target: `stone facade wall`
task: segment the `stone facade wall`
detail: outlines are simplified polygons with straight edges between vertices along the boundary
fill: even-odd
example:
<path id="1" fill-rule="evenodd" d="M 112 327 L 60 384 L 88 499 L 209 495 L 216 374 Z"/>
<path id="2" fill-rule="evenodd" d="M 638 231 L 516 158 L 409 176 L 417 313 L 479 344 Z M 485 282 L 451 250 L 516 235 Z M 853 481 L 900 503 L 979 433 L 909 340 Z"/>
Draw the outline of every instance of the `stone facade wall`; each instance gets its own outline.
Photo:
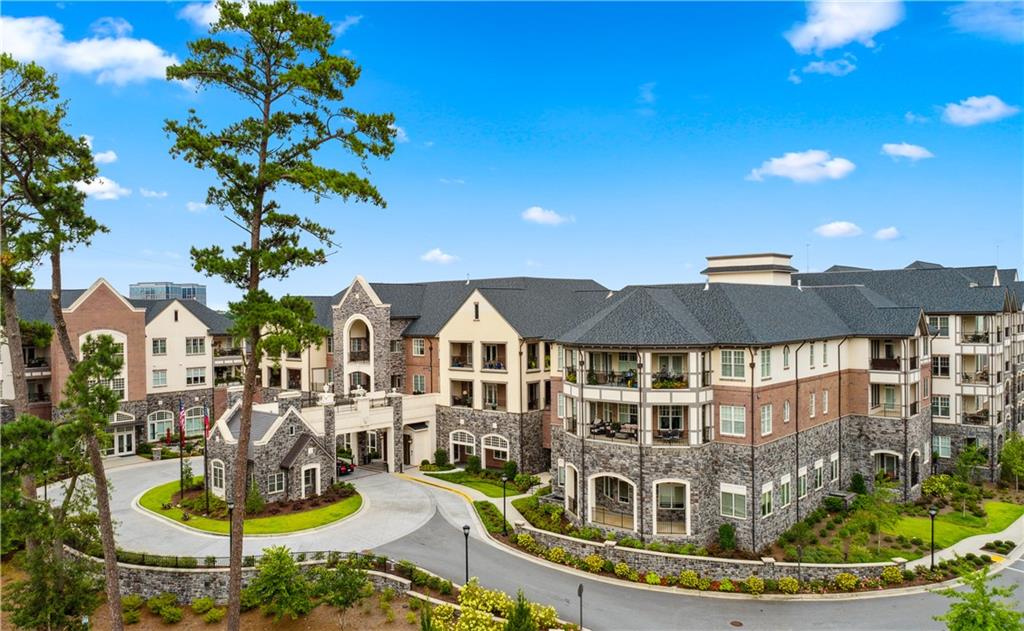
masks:
<path id="1" fill-rule="evenodd" d="M 843 463 L 844 480 L 847 486 L 854 473 L 861 473 L 869 486 L 873 483 L 875 473 L 874 454 L 881 450 L 899 455 L 901 464 L 900 481 L 896 488 L 902 501 L 914 501 L 922 495 L 920 483 L 928 474 L 931 457 L 931 409 L 926 409 L 909 419 L 850 416 L 843 419 Z M 911 485 L 911 457 L 916 451 L 918 455 L 918 484 Z"/>
<path id="2" fill-rule="evenodd" d="M 935 463 L 935 473 L 952 473 L 955 468 L 957 456 L 972 438 L 978 447 L 987 449 L 990 455 L 993 453 L 992 444 L 994 439 L 997 445 L 1004 443 L 1009 436 L 1005 423 L 992 427 L 984 425 L 956 424 L 935 422 L 932 426 L 932 431 L 935 436 L 950 436 L 950 457 L 937 459 Z M 990 459 L 989 465 L 976 469 L 975 474 L 976 480 L 994 480 L 998 478 L 1000 468 Z"/>
<path id="3" fill-rule="evenodd" d="M 521 470 L 532 473 L 548 469 L 550 458 L 541 445 L 540 435 L 543 425 L 543 411 L 535 411 L 522 414 L 523 429 L 520 435 L 520 414 L 516 413 L 437 405 L 435 415 L 437 448 L 444 448 L 452 458 L 449 440 L 451 432 L 460 429 L 473 433 L 475 440 L 475 454 L 483 459 L 482 436 L 496 433 L 509 441 L 509 459 L 516 462 Z"/>
<path id="4" fill-rule="evenodd" d="M 752 576 L 776 580 L 785 576 L 797 577 L 798 572 L 797 563 L 776 562 L 772 559 L 756 560 L 740 560 L 671 554 L 618 546 L 614 541 L 594 542 L 564 536 L 533 528 L 518 521 L 514 526 L 515 533 L 527 533 L 546 548 L 560 547 L 570 554 L 582 558 L 592 554 L 596 554 L 615 563 L 623 562 L 643 575 L 646 571 L 653 571 L 661 575 L 676 575 L 686 570 L 696 571 L 700 576 L 716 580 L 721 579 L 742 580 Z M 891 562 L 863 564 L 802 564 L 799 571 L 804 580 L 820 579 L 830 580 L 843 571 L 862 577 L 877 578 L 885 567 L 895 566 L 904 568 L 906 560 L 899 559 Z"/>
<path id="5" fill-rule="evenodd" d="M 408 386 L 407 382 L 405 348 L 405 341 L 402 337 L 403 330 L 413 321 L 409 319 L 392 319 L 390 322 L 390 340 L 399 340 L 401 342 L 399 350 L 392 352 L 390 348 L 390 341 L 387 348 L 387 369 L 390 376 L 388 384 L 382 384 L 390 390 L 391 386 L 390 379 L 396 376 L 401 377 L 402 385 L 398 392 L 406 392 Z"/>
<path id="6" fill-rule="evenodd" d="M 345 343 L 346 323 L 352 316 L 358 315 L 367 321 L 371 330 L 370 352 L 373 360 L 373 385 L 376 390 L 384 390 L 390 387 L 391 362 L 390 343 L 392 332 L 389 305 L 376 306 L 360 282 L 353 282 L 342 303 L 335 307 L 333 313 L 334 357 L 332 376 L 336 395 L 341 396 L 345 395 L 348 389 L 348 382 L 346 378 L 346 369 L 352 370 L 351 366 L 346 366 L 347 347 Z"/>

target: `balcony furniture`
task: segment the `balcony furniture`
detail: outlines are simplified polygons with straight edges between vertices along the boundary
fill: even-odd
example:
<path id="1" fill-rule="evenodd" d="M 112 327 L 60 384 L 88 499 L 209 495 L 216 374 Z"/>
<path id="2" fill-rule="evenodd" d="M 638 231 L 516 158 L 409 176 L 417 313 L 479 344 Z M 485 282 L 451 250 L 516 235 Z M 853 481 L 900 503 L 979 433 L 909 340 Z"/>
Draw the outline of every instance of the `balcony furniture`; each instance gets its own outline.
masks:
<path id="1" fill-rule="evenodd" d="M 988 332 L 964 332 L 962 335 L 962 341 L 965 343 L 986 343 L 988 340 Z"/>
<path id="2" fill-rule="evenodd" d="M 451 366 L 453 368 L 472 368 L 472 362 L 467 359 L 463 357 L 454 356 L 452 357 Z"/>
<path id="3" fill-rule="evenodd" d="M 500 361 L 495 361 L 493 362 L 485 362 L 483 368 L 487 370 L 506 370 L 504 363 Z"/>
<path id="4" fill-rule="evenodd" d="M 683 374 L 677 374 L 662 372 L 652 375 L 652 387 L 655 389 L 685 389 L 689 387 L 688 380 L 688 376 Z"/>
<path id="5" fill-rule="evenodd" d="M 38 369 L 39 368 L 49 368 L 48 362 L 46 358 L 37 357 L 37 358 L 30 359 L 25 362 L 25 367 L 28 368 Z"/>

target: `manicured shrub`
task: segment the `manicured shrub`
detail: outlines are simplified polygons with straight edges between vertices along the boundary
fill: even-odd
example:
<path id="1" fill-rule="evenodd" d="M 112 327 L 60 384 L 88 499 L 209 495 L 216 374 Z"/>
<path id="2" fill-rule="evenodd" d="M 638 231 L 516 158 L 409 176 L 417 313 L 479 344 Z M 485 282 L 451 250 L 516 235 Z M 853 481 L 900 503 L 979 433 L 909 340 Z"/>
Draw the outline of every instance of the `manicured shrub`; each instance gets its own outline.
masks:
<path id="1" fill-rule="evenodd" d="M 265 507 L 265 502 L 254 480 L 247 491 L 245 501 L 245 515 L 256 515 L 262 512 Z"/>
<path id="2" fill-rule="evenodd" d="M 517 475 L 518 471 L 517 463 L 513 460 L 509 460 L 504 463 L 503 469 L 503 473 L 510 481 L 515 479 Z"/>
<path id="3" fill-rule="evenodd" d="M 448 453 L 445 449 L 441 448 L 434 451 L 434 463 L 439 466 L 446 466 L 449 464 Z"/>
<path id="4" fill-rule="evenodd" d="M 910 538 L 910 544 L 916 546 L 920 546 L 924 544 L 923 540 L 920 538 L 915 536 Z"/>
<path id="5" fill-rule="evenodd" d="M 979 558 L 986 563 L 992 563 L 992 558 L 990 555 L 986 554 L 981 554 Z"/>
<path id="6" fill-rule="evenodd" d="M 207 567 L 212 567 L 216 566 L 217 561 L 216 557 L 212 555 L 209 555 L 204 558 L 204 565 Z"/>
<path id="7" fill-rule="evenodd" d="M 903 574 L 900 568 L 895 566 L 890 566 L 883 569 L 880 578 L 885 584 L 890 585 L 901 584 L 903 581 Z"/>
<path id="8" fill-rule="evenodd" d="M 196 599 L 192 602 L 191 607 L 194 613 L 201 615 L 206 613 L 211 609 L 215 607 L 215 602 L 210 597 L 204 597 Z"/>
<path id="9" fill-rule="evenodd" d="M 710 589 L 712 582 L 709 578 L 703 577 L 699 579 L 697 588 L 702 591 L 706 591 Z"/>
<path id="10" fill-rule="evenodd" d="M 735 549 L 735 529 L 733 525 L 728 523 L 722 523 L 718 530 L 718 542 L 721 548 L 727 551 Z"/>
<path id="11" fill-rule="evenodd" d="M 150 598 L 146 601 L 146 605 L 150 612 L 158 616 L 162 614 L 163 609 L 170 607 L 175 607 L 178 603 L 177 598 L 173 593 L 166 592 Z"/>
<path id="12" fill-rule="evenodd" d="M 660 575 L 655 572 L 651 571 L 645 575 L 644 579 L 647 584 L 652 585 L 661 585 L 661 579 Z"/>
<path id="13" fill-rule="evenodd" d="M 626 578 L 629 576 L 630 570 L 629 566 L 624 562 L 619 562 L 614 565 L 614 574 L 620 578 Z"/>
<path id="14" fill-rule="evenodd" d="M 843 572 L 836 575 L 834 580 L 836 587 L 842 591 L 851 591 L 857 587 L 858 583 L 858 577 L 848 572 Z"/>
<path id="15" fill-rule="evenodd" d="M 181 608 L 177 606 L 169 606 L 164 608 L 161 610 L 160 617 L 165 624 L 175 624 L 181 621 L 183 616 L 183 612 Z"/>
<path id="16" fill-rule="evenodd" d="M 915 579 L 916 575 L 914 570 L 904 569 L 902 573 L 905 581 L 911 581 Z"/>
<path id="17" fill-rule="evenodd" d="M 798 580 L 793 577 L 786 576 L 779 579 L 778 582 L 778 588 L 782 593 L 789 594 L 795 594 L 799 591 L 800 585 Z"/>
<path id="18" fill-rule="evenodd" d="M 546 556 L 549 561 L 560 564 L 565 562 L 566 558 L 566 553 L 564 549 L 560 547 L 554 547 L 549 549 Z"/>
<path id="19" fill-rule="evenodd" d="M 638 570 L 630 570 L 628 577 L 628 580 L 635 582 L 639 582 L 641 579 L 641 577 Z"/>
<path id="20" fill-rule="evenodd" d="M 827 511 L 831 513 L 838 513 L 843 511 L 845 507 L 843 500 L 840 497 L 828 496 L 823 500 L 823 504 Z"/>
<path id="21" fill-rule="evenodd" d="M 637 549 L 643 549 L 644 545 L 637 539 L 629 537 L 625 537 L 618 540 L 617 545 L 621 547 L 625 547 Z"/>
<path id="22" fill-rule="evenodd" d="M 605 562 L 603 558 L 596 554 L 591 554 L 584 558 L 583 561 L 586 569 L 591 572 L 597 573 L 603 570 Z"/>
<path id="23" fill-rule="evenodd" d="M 864 477 L 861 473 L 854 473 L 851 479 L 851 483 L 849 489 L 850 491 L 859 495 L 863 495 L 867 493 L 867 489 Z"/>
<path id="24" fill-rule="evenodd" d="M 122 597 L 121 603 L 122 605 L 122 611 L 136 610 L 140 609 L 145 603 L 145 599 L 141 596 L 137 594 L 130 594 Z"/>
<path id="25" fill-rule="evenodd" d="M 719 591 L 726 592 L 735 592 L 735 587 L 730 579 L 723 579 L 719 585 Z"/>
<path id="26" fill-rule="evenodd" d="M 761 595 L 765 590 L 765 581 L 761 578 L 756 576 L 752 576 L 746 579 L 745 584 L 746 590 L 753 595 Z"/>
<path id="27" fill-rule="evenodd" d="M 217 608 L 215 607 L 206 612 L 203 616 L 204 622 L 208 624 L 216 624 L 221 622 L 226 617 L 226 608 Z"/>
<path id="28" fill-rule="evenodd" d="M 694 570 L 683 570 L 679 576 L 679 585 L 686 588 L 694 588 L 698 587 L 699 581 L 699 576 Z"/>
<path id="29" fill-rule="evenodd" d="M 141 611 L 138 609 L 130 609 L 123 611 L 122 616 L 123 622 L 127 625 L 131 625 L 139 623 L 141 618 Z"/>
<path id="30" fill-rule="evenodd" d="M 481 462 L 480 457 L 475 455 L 469 457 L 466 464 L 465 469 L 466 472 L 472 475 L 478 475 L 481 471 Z"/>

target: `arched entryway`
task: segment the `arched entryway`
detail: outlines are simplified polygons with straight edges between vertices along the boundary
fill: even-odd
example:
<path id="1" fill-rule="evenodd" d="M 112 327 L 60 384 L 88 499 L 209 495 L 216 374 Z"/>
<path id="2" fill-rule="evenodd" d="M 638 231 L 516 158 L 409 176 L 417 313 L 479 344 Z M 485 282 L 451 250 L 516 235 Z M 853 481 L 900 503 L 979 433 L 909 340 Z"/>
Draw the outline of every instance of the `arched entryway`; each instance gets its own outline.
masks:
<path id="1" fill-rule="evenodd" d="M 450 433 L 450 448 L 451 460 L 456 463 L 465 464 L 470 456 L 475 455 L 475 436 L 471 433 L 465 430 L 456 430 Z"/>
<path id="2" fill-rule="evenodd" d="M 496 434 L 485 435 L 482 439 L 483 457 L 483 464 L 485 468 L 502 469 L 509 458 L 509 441 L 505 438 Z"/>

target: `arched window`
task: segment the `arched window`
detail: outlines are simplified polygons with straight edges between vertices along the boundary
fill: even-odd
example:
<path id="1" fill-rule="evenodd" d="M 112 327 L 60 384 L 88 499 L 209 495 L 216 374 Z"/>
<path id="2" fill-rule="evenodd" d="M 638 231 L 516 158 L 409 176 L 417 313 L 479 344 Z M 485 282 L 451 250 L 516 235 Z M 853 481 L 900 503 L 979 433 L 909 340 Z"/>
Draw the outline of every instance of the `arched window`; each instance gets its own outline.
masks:
<path id="1" fill-rule="evenodd" d="M 223 492 L 225 488 L 225 464 L 220 460 L 213 460 L 211 463 L 211 489 Z"/>
<path id="2" fill-rule="evenodd" d="M 590 497 L 591 522 L 622 529 L 633 530 L 636 524 L 635 513 L 635 488 L 632 482 L 615 474 L 597 474 L 591 478 L 592 482 Z"/>
<path id="3" fill-rule="evenodd" d="M 174 415 L 169 410 L 161 410 L 149 414 L 147 418 L 147 440 L 151 442 L 158 441 L 166 437 L 169 433 L 173 434 L 174 430 Z"/>
<path id="4" fill-rule="evenodd" d="M 450 439 L 452 459 L 455 462 L 463 463 L 467 461 L 469 456 L 475 455 L 475 436 L 470 432 L 463 430 L 456 430 L 450 433 Z"/>
<path id="5" fill-rule="evenodd" d="M 503 466 L 503 463 L 508 460 L 509 442 L 506 438 L 496 434 L 487 435 L 482 438 L 482 443 L 486 460 L 485 466 L 489 467 L 498 466 Z"/>
<path id="6" fill-rule="evenodd" d="M 789 369 L 790 365 L 790 350 L 789 346 L 785 346 L 783 350 L 783 369 Z"/>
<path id="7" fill-rule="evenodd" d="M 204 417 L 204 408 L 199 406 L 186 409 L 185 428 L 185 432 L 187 437 L 202 435 L 204 427 L 203 419 Z"/>

